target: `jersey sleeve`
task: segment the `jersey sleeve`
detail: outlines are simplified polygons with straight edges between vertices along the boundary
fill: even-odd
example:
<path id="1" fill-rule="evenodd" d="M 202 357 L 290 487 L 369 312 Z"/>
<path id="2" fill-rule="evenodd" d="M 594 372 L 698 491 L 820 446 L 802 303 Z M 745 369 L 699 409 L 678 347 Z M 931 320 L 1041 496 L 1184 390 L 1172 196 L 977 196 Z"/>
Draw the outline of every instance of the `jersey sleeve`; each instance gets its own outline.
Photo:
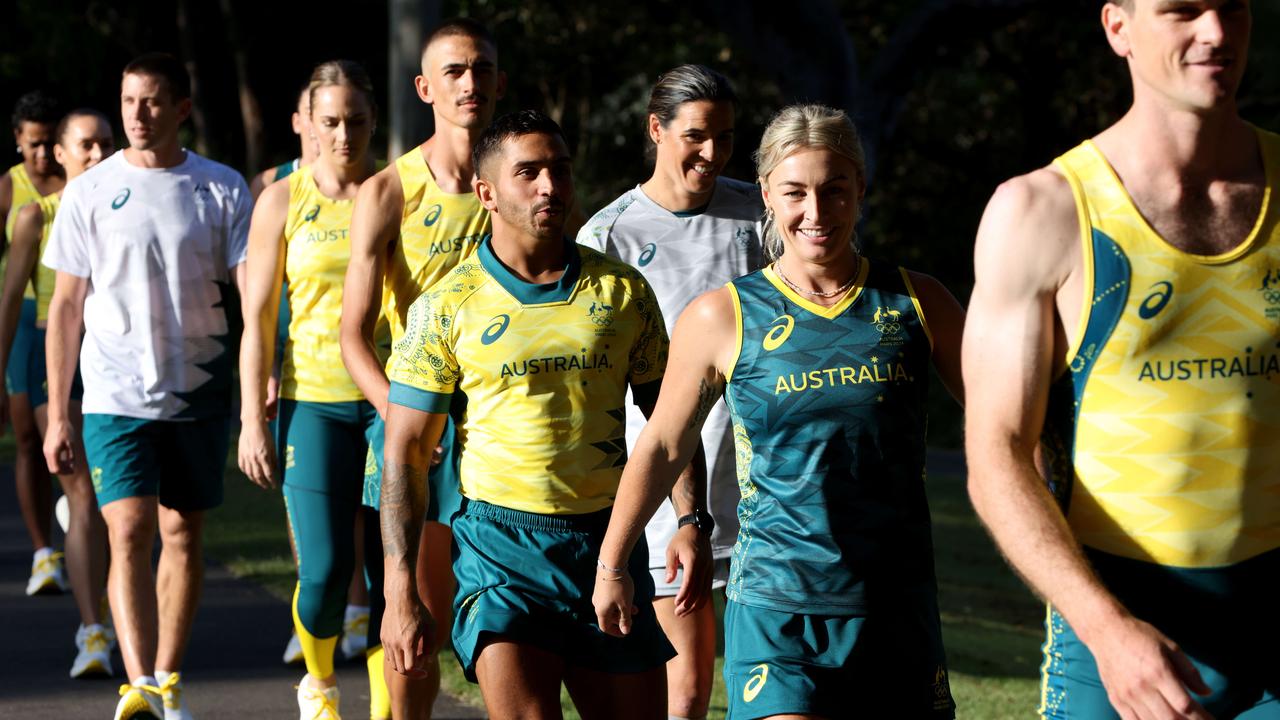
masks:
<path id="1" fill-rule="evenodd" d="M 459 376 L 459 367 L 452 347 L 451 334 L 453 318 L 443 292 L 427 292 L 413 302 L 408 311 L 405 334 L 395 346 L 391 365 L 388 372 L 390 383 L 389 402 L 425 412 L 446 413 Z"/>
<path id="2" fill-rule="evenodd" d="M 55 217 L 45 251 L 41 261 L 46 267 L 82 278 L 89 277 L 91 272 L 88 243 L 87 223 L 84 216 L 84 210 L 78 183 L 73 182 L 67 186 Z"/>
<path id="3" fill-rule="evenodd" d="M 244 180 L 238 173 L 234 173 L 235 184 L 231 211 L 232 215 L 229 234 L 226 245 L 227 251 L 226 263 L 228 268 L 233 268 L 247 260 L 248 233 L 253 207 L 251 192 Z"/>
<path id="4" fill-rule="evenodd" d="M 634 403 L 639 406 L 650 405 L 656 402 L 668 355 L 669 342 L 663 317 L 656 297 L 647 282 L 637 274 L 632 301 L 634 311 L 639 317 L 639 331 L 629 354 L 628 382 L 631 387 Z"/>

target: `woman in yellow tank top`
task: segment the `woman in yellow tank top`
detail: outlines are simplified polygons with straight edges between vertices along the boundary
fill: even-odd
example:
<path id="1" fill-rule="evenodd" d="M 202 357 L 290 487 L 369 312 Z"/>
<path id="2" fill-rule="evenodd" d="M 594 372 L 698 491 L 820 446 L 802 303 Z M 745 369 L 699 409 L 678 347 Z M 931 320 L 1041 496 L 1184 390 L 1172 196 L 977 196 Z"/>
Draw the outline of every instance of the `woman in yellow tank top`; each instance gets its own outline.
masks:
<path id="1" fill-rule="evenodd" d="M 349 228 L 353 202 L 361 183 L 375 172 L 375 161 L 368 151 L 376 117 L 376 103 L 367 73 L 356 63 L 341 60 L 323 63 L 314 70 L 310 83 L 311 123 L 319 149 L 318 160 L 268 187 L 258 199 L 250 230 L 244 336 L 241 349 L 242 428 L 239 443 L 239 466 L 252 481 L 268 489 L 283 481 L 285 501 L 298 559 L 298 582 L 293 601 L 294 626 L 302 645 L 307 673 L 297 688 L 302 717 L 337 718 L 338 695 L 332 657 L 342 628 L 347 586 L 354 566 L 353 530 L 360 504 L 369 431 L 377 414 L 345 371 L 338 341 L 343 281 L 350 256 Z M 283 352 L 278 431 L 274 441 L 267 428 L 266 387 L 273 361 L 282 282 L 286 285 L 289 325 Z"/>
<path id="2" fill-rule="evenodd" d="M 23 384 L 27 391 L 38 434 L 43 436 L 48 424 L 44 328 L 54 288 L 55 272 L 39 263 L 62 195 L 61 190 L 34 199 L 11 212 L 11 237 L 3 292 L 0 296 L 0 359 L 7 358 L 13 345 L 25 303 L 23 288 L 34 282 L 36 314 L 30 353 Z M 107 562 L 107 533 L 97 505 L 87 467 L 80 463 L 74 472 L 58 478 L 67 500 L 69 511 L 65 544 L 66 564 L 81 623 L 76 638 L 78 653 L 71 669 L 72 677 L 112 674 L 110 653 L 114 638 L 102 623 L 101 601 L 106 580 Z M 59 122 L 54 133 L 54 156 L 65 172 L 68 181 L 81 175 L 114 151 L 110 121 L 97 110 L 81 109 L 72 111 Z M 74 383 L 71 396 L 73 421 L 79 424 L 79 382 Z M 44 466 L 38 469 L 47 482 Z M 0 375 L 9 368 L 0 366 Z"/>

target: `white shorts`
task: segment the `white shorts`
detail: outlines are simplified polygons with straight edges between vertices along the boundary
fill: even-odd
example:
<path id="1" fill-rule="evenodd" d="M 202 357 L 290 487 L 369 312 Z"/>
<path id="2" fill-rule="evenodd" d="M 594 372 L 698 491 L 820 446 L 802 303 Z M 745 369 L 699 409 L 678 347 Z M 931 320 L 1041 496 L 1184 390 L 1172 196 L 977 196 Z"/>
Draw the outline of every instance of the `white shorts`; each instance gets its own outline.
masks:
<path id="1" fill-rule="evenodd" d="M 650 572 L 654 582 L 655 589 L 654 598 L 673 597 L 678 593 L 680 586 L 683 581 L 683 568 L 678 568 L 674 581 L 669 584 L 665 582 L 666 570 L 665 566 L 650 567 Z M 721 589 L 726 587 L 729 574 L 729 558 L 718 558 L 713 560 L 712 589 Z"/>

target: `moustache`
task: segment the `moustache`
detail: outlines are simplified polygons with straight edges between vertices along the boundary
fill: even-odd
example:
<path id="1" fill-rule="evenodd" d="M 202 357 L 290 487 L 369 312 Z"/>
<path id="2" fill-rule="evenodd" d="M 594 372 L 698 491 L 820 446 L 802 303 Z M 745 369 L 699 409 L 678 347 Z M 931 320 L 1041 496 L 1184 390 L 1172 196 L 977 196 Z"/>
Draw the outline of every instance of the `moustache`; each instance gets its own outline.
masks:
<path id="1" fill-rule="evenodd" d="M 560 211 L 564 211 L 564 202 L 557 198 L 551 198 L 545 201 L 535 203 L 532 208 L 532 212 L 535 213 L 550 209 Z"/>
<path id="2" fill-rule="evenodd" d="M 483 105 L 488 102 L 487 96 L 480 94 L 472 94 L 460 98 L 456 101 L 456 105 L 461 105 L 472 102 Z"/>

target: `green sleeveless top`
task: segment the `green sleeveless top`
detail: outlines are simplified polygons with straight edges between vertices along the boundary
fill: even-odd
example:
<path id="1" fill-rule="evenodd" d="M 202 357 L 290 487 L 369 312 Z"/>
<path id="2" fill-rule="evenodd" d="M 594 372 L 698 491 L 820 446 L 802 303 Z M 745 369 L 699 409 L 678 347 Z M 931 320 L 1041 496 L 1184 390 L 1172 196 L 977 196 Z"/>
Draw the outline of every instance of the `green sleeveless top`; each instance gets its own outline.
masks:
<path id="1" fill-rule="evenodd" d="M 866 615 L 875 606 L 934 585 L 930 520 L 924 489 L 926 402 L 932 348 L 930 335 L 905 269 L 864 260 L 854 287 L 839 303 L 827 309 L 803 298 L 785 285 L 770 267 L 730 282 L 738 323 L 738 354 L 728 378 L 726 397 L 733 420 L 741 498 L 738 510 L 740 529 L 732 560 L 727 596 L 734 601 L 780 611 L 836 615 Z"/>

